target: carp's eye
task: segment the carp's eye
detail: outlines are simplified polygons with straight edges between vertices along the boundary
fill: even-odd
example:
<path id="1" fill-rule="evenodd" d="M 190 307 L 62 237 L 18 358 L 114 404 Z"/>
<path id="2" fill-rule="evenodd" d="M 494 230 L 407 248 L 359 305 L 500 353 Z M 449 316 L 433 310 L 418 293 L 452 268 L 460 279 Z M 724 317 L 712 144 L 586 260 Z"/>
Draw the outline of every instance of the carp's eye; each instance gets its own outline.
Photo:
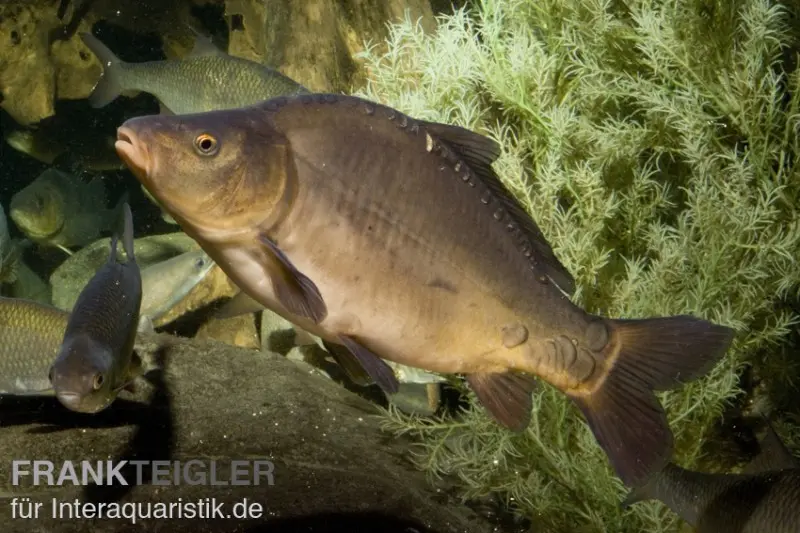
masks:
<path id="1" fill-rule="evenodd" d="M 194 146 L 199 155 L 206 156 L 213 156 L 218 150 L 218 143 L 215 137 L 209 134 L 204 133 L 197 136 L 194 142 Z"/>
<path id="2" fill-rule="evenodd" d="M 104 377 L 102 373 L 98 373 L 94 375 L 93 382 L 93 386 L 94 390 L 99 390 L 102 386 L 104 382 Z"/>

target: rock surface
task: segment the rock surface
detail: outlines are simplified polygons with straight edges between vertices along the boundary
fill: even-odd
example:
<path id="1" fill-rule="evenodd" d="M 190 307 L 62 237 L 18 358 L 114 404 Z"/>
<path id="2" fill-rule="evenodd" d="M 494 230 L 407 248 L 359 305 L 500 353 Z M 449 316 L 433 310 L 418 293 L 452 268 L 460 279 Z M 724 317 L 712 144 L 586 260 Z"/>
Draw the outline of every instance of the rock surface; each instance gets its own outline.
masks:
<path id="1" fill-rule="evenodd" d="M 198 310 L 219 299 L 232 297 L 239 292 L 238 288 L 222 270 L 219 266 L 215 265 L 201 281 L 180 301 L 168 312 L 157 320 L 154 325 L 158 327 L 168 324 L 185 315 Z M 252 330 L 252 334 L 257 335 L 254 324 L 248 330 Z M 213 329 L 217 326 L 209 326 Z M 234 321 L 228 324 L 233 325 Z M 233 338 L 229 336 L 224 338 Z"/>
<path id="2" fill-rule="evenodd" d="M 49 42 L 51 33 L 62 24 L 57 15 L 58 2 L 31 2 L 11 1 L 0 3 L 0 40 L 3 52 L 0 56 L 0 92 L 3 96 L 1 105 L 20 125 L 30 125 L 54 114 L 54 105 L 56 98 L 81 98 L 89 93 L 100 72 L 100 64 L 96 61 L 91 61 L 91 57 L 76 34 L 66 41 Z M 80 21 L 79 31 L 89 31 L 91 19 Z"/>
<path id="3" fill-rule="evenodd" d="M 254 349 L 260 349 L 260 343 L 258 330 L 256 329 L 255 318 L 254 314 L 247 314 L 228 318 L 218 319 L 212 317 L 202 324 L 196 333 L 195 338 L 200 339 L 212 339 L 243 348 Z"/>
<path id="4" fill-rule="evenodd" d="M 321 531 L 488 532 L 492 528 L 470 511 L 433 490 L 405 459 L 407 444 L 380 432 L 376 407 L 331 381 L 315 376 L 284 357 L 237 348 L 217 342 L 180 339 L 164 335 L 141 336 L 136 348 L 148 361 L 159 361 L 163 370 L 155 369 L 148 374 L 149 381 L 133 395 L 121 396 L 108 410 L 96 415 L 80 415 L 64 411 L 53 399 L 5 398 L 0 404 L 0 446 L 6 458 L 0 465 L 5 500 L 0 509 L 0 520 L 6 533 L 45 531 L 49 533 L 155 531 L 202 533 L 212 531 Z M 230 460 L 270 460 L 274 465 L 273 484 L 238 486 L 135 483 L 135 469 L 122 472 L 131 485 L 33 486 L 28 480 L 14 487 L 11 482 L 11 460 L 53 460 L 58 470 L 64 460 L 200 460 L 205 467 L 215 458 L 218 480 L 230 480 Z M 257 519 L 143 519 L 133 526 L 126 519 L 52 519 L 50 502 L 71 502 L 76 498 L 82 502 L 156 503 L 193 502 L 200 498 L 216 498 L 228 513 L 238 501 L 262 504 L 263 516 Z M 37 519 L 12 518 L 11 498 L 25 496 L 44 504 Z"/>
<path id="5" fill-rule="evenodd" d="M 387 22 L 399 22 L 407 11 L 411 20 L 420 19 L 423 28 L 430 31 L 436 26 L 429 0 L 317 0 L 301 2 L 294 0 L 225 0 L 225 10 L 230 32 L 228 53 L 270 65 L 314 91 L 327 92 L 350 92 L 353 86 L 361 83 L 359 68 L 355 56 L 364 50 L 364 42 L 383 43 L 388 36 Z"/>
<path id="6" fill-rule="evenodd" d="M 228 52 L 272 66 L 314 90 L 348 92 L 361 79 L 355 55 L 362 50 L 365 39 L 374 43 L 383 42 L 388 34 L 386 22 L 400 20 L 406 9 L 413 20 L 420 19 L 426 29 L 435 28 L 430 0 L 313 0 L 301 2 L 289 0 L 141 0 L 125 3 L 123 10 L 118 0 L 70 1 L 60 20 L 58 11 L 61 2 L 42 0 L 0 2 L 0 41 L 3 51 L 0 55 L 0 104 L 20 125 L 27 126 L 54 115 L 56 99 L 82 99 L 87 97 L 100 76 L 101 68 L 98 60 L 83 44 L 78 34 L 89 31 L 100 20 L 139 34 L 155 33 L 163 39 L 165 55 L 174 57 L 177 49 L 186 52 L 184 43 L 191 34 L 190 25 L 201 27 L 191 13 L 192 6 L 217 5 L 224 9 L 230 32 Z"/>

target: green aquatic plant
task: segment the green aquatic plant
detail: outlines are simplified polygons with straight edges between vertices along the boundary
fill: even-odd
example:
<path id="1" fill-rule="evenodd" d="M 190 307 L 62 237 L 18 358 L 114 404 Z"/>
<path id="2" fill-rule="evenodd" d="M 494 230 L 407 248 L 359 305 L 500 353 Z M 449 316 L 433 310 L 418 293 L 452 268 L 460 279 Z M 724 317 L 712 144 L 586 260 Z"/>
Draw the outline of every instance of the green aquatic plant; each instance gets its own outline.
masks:
<path id="1" fill-rule="evenodd" d="M 769 0 L 477 0 L 468 7 L 441 17 L 433 35 L 410 19 L 392 26 L 389 41 L 362 54 L 369 82 L 356 93 L 383 102 L 419 118 L 461 125 L 495 138 L 504 149 L 494 168 L 533 216 L 578 284 L 575 301 L 591 311 L 613 317 L 642 317 L 688 313 L 736 328 L 738 336 L 727 356 L 706 378 L 660 396 L 676 436 L 676 462 L 690 468 L 703 464 L 703 443 L 726 406 L 741 393 L 737 376 L 744 365 L 757 363 L 755 355 L 780 345 L 799 318 L 787 307 L 775 307 L 783 299 L 797 297 L 800 284 L 800 257 L 798 137 L 800 92 L 791 9 Z M 432 475 L 454 475 L 461 481 L 465 498 L 500 493 L 512 509 L 546 531 L 677 532 L 680 520 L 658 503 L 641 504 L 624 513 L 618 507 L 624 491 L 580 414 L 564 396 L 544 383 L 535 394 L 531 426 L 521 434 L 508 433 L 493 422 L 462 383 L 454 381 L 471 402 L 459 415 L 428 420 L 391 413 L 386 419 L 387 430 L 418 436 L 417 463 Z"/>

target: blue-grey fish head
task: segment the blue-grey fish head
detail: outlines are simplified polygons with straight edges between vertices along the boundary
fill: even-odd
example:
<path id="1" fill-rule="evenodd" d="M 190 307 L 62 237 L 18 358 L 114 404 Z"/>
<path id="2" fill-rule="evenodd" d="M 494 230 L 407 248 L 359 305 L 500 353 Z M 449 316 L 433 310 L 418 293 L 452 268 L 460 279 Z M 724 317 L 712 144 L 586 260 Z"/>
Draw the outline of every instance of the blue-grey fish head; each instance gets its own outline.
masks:
<path id="1" fill-rule="evenodd" d="M 112 351 L 85 335 L 77 335 L 65 340 L 50 370 L 49 377 L 57 398 L 62 405 L 73 411 L 85 413 L 96 413 L 103 410 L 113 402 L 118 392 L 116 385 L 117 378 L 114 374 Z"/>
<path id="2" fill-rule="evenodd" d="M 117 131 L 116 151 L 141 183 L 163 207 L 186 230 L 187 223 L 199 230 L 191 233 L 235 234 L 260 225 L 287 196 L 290 162 L 288 142 L 272 125 L 266 113 L 259 106 L 187 115 L 157 115 L 136 117 L 126 121 Z"/>

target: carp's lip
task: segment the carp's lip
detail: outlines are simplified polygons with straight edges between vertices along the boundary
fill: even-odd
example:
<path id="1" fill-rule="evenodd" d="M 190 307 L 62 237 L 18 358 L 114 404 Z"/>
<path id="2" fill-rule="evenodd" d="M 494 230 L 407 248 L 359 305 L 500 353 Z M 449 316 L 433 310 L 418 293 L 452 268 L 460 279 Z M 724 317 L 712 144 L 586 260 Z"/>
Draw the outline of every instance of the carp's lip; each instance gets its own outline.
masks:
<path id="1" fill-rule="evenodd" d="M 71 410 L 79 410 L 82 398 L 80 394 L 72 392 L 60 391 L 55 395 L 61 404 Z"/>
<path id="2" fill-rule="evenodd" d="M 115 148 L 118 154 L 123 161 L 140 180 L 147 176 L 150 169 L 150 158 L 146 147 L 140 140 L 135 132 L 129 127 L 122 126 L 117 129 L 117 139 L 115 143 Z"/>

